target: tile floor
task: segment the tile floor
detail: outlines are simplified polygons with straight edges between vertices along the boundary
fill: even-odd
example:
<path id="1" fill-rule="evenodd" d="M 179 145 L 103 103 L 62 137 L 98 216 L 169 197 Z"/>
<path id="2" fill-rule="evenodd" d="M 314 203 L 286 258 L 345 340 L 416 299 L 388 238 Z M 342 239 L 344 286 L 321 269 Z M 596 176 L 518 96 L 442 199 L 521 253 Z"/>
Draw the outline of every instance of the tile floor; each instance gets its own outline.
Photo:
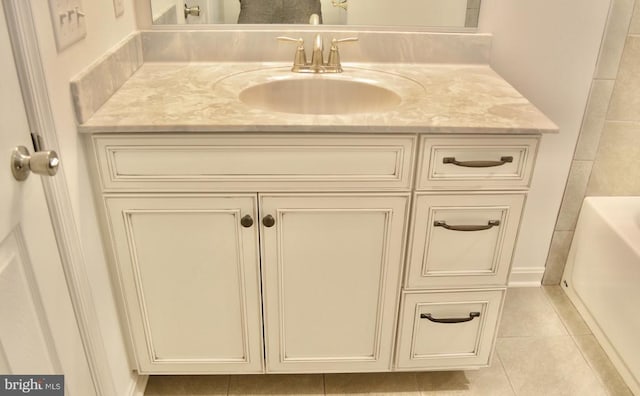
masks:
<path id="1" fill-rule="evenodd" d="M 551 396 L 632 395 L 596 340 L 560 287 L 556 286 L 539 288 L 513 288 L 508 291 L 492 366 L 488 368 L 472 371 L 405 373 L 354 374 L 210 376 L 151 376 L 144 396 L 187 395 L 365 395 L 423 396 L 430 395 L 471 395 L 490 396 L 513 395 Z"/>

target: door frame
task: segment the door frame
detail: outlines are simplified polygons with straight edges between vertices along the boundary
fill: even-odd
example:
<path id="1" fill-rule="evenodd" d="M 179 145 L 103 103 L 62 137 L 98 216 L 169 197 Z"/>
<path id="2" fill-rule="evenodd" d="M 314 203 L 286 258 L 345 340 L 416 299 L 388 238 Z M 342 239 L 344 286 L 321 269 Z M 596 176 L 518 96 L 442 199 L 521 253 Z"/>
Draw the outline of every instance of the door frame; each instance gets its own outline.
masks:
<path id="1" fill-rule="evenodd" d="M 55 178 L 40 178 L 42 184 L 69 293 L 97 396 L 108 396 L 116 394 L 116 388 L 101 330 L 88 276 L 85 267 L 85 257 L 73 211 L 64 169 L 63 161 Z M 47 149 L 59 151 L 56 129 L 47 86 L 30 0 L 1 0 L 5 10 L 6 22 L 15 61 L 18 77 L 28 121 L 30 132 L 39 135 Z M 140 388 L 140 377 L 137 382 Z"/>

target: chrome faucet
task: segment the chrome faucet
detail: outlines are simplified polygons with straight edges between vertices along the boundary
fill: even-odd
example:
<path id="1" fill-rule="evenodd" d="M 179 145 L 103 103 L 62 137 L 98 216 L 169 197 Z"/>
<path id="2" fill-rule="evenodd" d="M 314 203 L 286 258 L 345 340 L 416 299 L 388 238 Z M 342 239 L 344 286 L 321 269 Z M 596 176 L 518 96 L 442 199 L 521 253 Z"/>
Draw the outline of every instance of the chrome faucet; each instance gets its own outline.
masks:
<path id="1" fill-rule="evenodd" d="M 298 43 L 293 63 L 292 72 L 307 73 L 339 73 L 343 71 L 341 66 L 339 52 L 337 44 L 342 42 L 357 41 L 358 37 L 353 37 L 341 39 L 332 39 L 327 62 L 324 61 L 324 43 L 321 34 L 317 33 L 314 38 L 312 51 L 311 62 L 307 62 L 306 53 L 304 47 L 304 42 L 302 38 L 297 39 L 289 37 L 278 37 L 277 39 L 283 41 L 290 41 Z M 309 21 L 310 25 L 319 25 L 320 19 L 317 14 L 312 14 Z"/>

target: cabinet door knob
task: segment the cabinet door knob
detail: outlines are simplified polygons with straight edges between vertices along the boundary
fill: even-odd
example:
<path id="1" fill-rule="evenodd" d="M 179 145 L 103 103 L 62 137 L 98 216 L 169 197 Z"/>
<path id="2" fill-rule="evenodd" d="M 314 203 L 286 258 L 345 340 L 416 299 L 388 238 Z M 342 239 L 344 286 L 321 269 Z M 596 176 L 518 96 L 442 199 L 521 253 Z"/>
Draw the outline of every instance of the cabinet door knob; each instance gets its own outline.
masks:
<path id="1" fill-rule="evenodd" d="M 275 224 L 275 220 L 272 215 L 268 215 L 263 218 L 262 222 L 265 227 L 273 227 Z"/>
<path id="2" fill-rule="evenodd" d="M 243 227 L 247 228 L 251 227 L 254 223 L 254 221 L 251 216 L 252 215 L 245 215 L 241 220 L 240 222 Z"/>

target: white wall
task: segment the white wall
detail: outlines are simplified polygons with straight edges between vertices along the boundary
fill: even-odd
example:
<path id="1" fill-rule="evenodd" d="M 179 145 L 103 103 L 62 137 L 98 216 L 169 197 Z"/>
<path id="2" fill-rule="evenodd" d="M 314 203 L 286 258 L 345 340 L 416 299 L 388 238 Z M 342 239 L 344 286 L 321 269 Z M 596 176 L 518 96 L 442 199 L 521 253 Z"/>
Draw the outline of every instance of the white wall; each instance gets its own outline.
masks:
<path id="1" fill-rule="evenodd" d="M 72 105 L 69 82 L 71 78 L 101 56 L 108 50 L 136 29 L 133 5 L 133 0 L 125 0 L 125 14 L 116 19 L 112 2 L 107 0 L 98 1 L 92 0 L 83 1 L 87 24 L 87 35 L 85 39 L 57 54 L 49 10 L 48 1 L 40 0 L 32 3 L 40 48 L 59 142 L 59 151 L 69 187 L 74 212 L 86 260 L 86 267 L 99 316 L 104 341 L 113 371 L 115 385 L 119 395 L 127 395 L 134 379 L 127 360 L 125 347 L 113 296 L 108 280 L 110 279 L 99 232 L 91 189 L 91 185 L 81 141 L 76 129 L 75 117 Z"/>
<path id="2" fill-rule="evenodd" d="M 547 0 L 525 1 L 501 0 L 483 0 L 480 14 L 479 31 L 493 33 L 491 64 L 496 71 L 551 118 L 561 128 L 558 135 L 544 135 L 514 257 L 512 281 L 516 280 L 537 282 L 541 280 L 548 251 L 587 100 L 610 3 L 610 0 Z"/>

